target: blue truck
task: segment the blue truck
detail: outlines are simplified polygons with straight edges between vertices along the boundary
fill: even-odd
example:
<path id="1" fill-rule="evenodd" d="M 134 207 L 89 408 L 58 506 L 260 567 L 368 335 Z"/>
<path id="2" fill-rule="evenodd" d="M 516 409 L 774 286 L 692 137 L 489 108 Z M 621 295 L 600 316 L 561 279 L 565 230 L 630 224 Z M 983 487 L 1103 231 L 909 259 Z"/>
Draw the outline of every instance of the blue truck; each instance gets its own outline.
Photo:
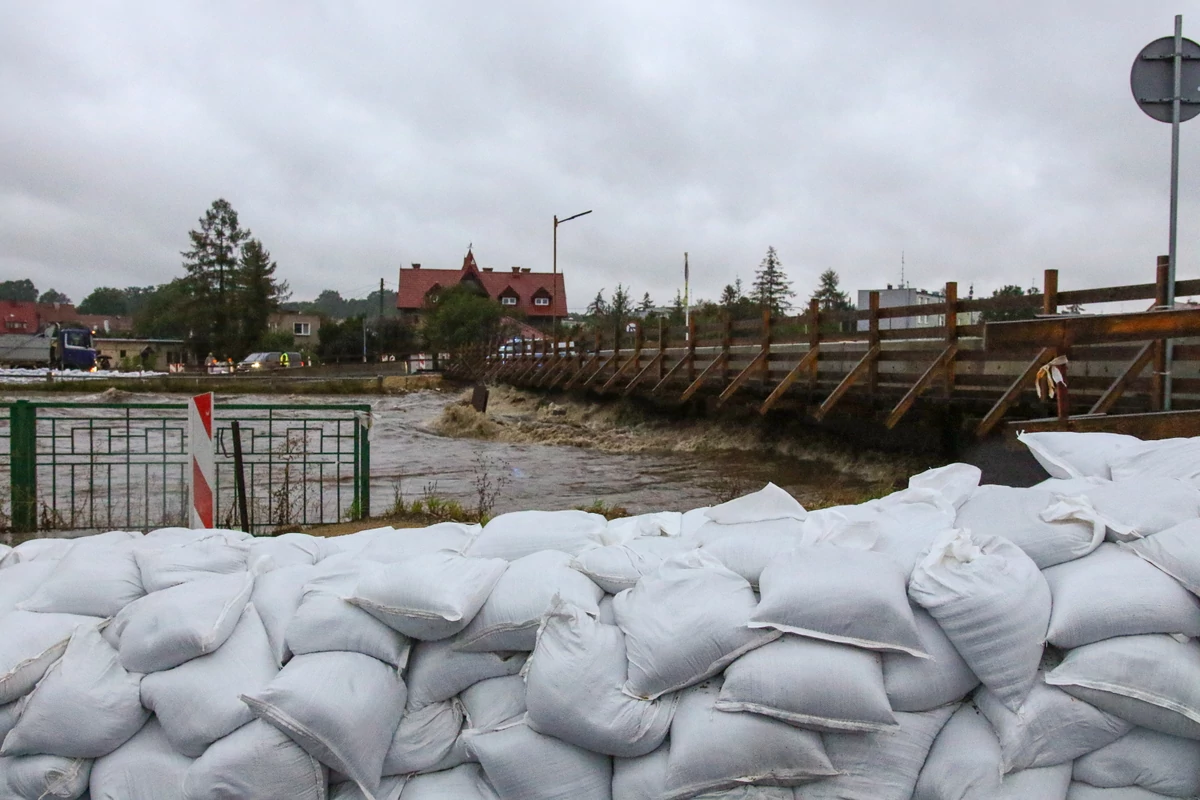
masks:
<path id="1" fill-rule="evenodd" d="M 21 367 L 67 369 L 95 371 L 97 360 L 90 330 L 84 328 L 64 327 L 52 325 L 37 334 L 0 334 L 0 367 Z"/>

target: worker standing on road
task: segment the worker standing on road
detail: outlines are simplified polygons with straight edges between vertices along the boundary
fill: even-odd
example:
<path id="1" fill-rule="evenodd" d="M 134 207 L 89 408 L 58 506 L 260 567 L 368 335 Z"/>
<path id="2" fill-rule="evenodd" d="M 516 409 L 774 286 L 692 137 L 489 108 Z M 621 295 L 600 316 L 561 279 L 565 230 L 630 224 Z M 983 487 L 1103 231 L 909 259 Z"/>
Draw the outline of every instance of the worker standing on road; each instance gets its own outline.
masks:
<path id="1" fill-rule="evenodd" d="M 279 362 L 280 367 L 285 369 L 289 367 L 289 358 L 288 353 L 285 352 L 281 354 Z"/>

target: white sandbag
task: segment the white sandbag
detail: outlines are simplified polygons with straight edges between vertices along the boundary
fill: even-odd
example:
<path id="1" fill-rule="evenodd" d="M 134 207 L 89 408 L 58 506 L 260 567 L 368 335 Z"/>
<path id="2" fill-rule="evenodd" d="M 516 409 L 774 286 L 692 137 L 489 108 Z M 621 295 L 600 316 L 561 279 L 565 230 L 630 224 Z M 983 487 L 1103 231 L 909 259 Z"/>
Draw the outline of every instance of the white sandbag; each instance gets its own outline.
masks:
<path id="1" fill-rule="evenodd" d="M 141 676 L 128 673 L 119 663 L 116 651 L 101 637 L 95 626 L 80 626 L 72 636 L 61 659 L 53 664 L 31 694 L 23 699 L 17 724 L 4 739 L 0 752 L 2 756 L 54 755 L 70 758 L 95 758 L 109 754 L 135 734 L 147 720 L 148 712 L 141 706 L 139 688 Z"/>
<path id="2" fill-rule="evenodd" d="M 707 514 L 710 507 L 701 507 L 684 512 L 681 518 L 679 535 L 685 538 L 693 536 L 700 526 L 707 524 L 710 520 Z"/>
<path id="3" fill-rule="evenodd" d="M 935 492 L 943 497 L 947 503 L 957 509 L 965 503 L 978 487 L 982 476 L 981 470 L 973 465 L 962 463 L 953 463 L 942 467 L 930 469 L 909 478 L 908 485 L 909 489 L 926 490 Z"/>
<path id="4" fill-rule="evenodd" d="M 1034 562 L 1019 547 L 1000 537 L 971 536 L 967 531 L 952 531 L 942 537 L 913 573 L 909 583 L 909 597 L 930 613 L 975 675 L 1011 709 L 1018 709 L 1036 679 L 1051 610 L 1050 588 Z"/>
<path id="5" fill-rule="evenodd" d="M 804 545 L 830 544 L 885 554 L 894 560 L 905 576 L 909 575 L 940 534 L 954 526 L 955 508 L 941 493 L 928 489 L 908 489 L 877 500 L 855 506 L 845 506 L 823 509 L 810 513 L 804 524 Z"/>
<path id="6" fill-rule="evenodd" d="M 40 561 L 20 562 L 3 569 L 3 574 L 0 578 L 0 616 L 13 611 L 19 603 L 30 597 L 48 577 L 55 567 L 55 562 L 47 560 Z"/>
<path id="7" fill-rule="evenodd" d="M 0 707 L 0 743 L 4 738 L 15 725 L 19 717 L 19 701 L 14 701 Z"/>
<path id="8" fill-rule="evenodd" d="M 1200 741 L 1172 736 L 1144 728 L 1135 728 L 1123 737 L 1106 746 L 1078 758 L 1073 765 L 1073 779 L 1100 788 L 1116 788 L 1136 786 L 1167 796 L 1187 798 L 1200 796 Z"/>
<path id="9" fill-rule="evenodd" d="M 13 549 L 12 546 L 5 544 L 0 544 L 0 570 L 11 565 L 5 563 L 7 558 Z M 15 560 L 11 563 L 16 564 Z"/>
<path id="10" fill-rule="evenodd" d="M 0 704 L 9 704 L 31 691 L 50 666 L 61 657 L 74 630 L 83 625 L 96 626 L 102 621 L 95 617 L 79 615 L 30 612 L 17 610 L 0 616 Z"/>
<path id="11" fill-rule="evenodd" d="M 719 681 L 710 681 L 683 692 L 671 729 L 666 788 L 661 800 L 682 800 L 706 793 L 736 788 L 742 785 L 792 786 L 837 774 L 827 756 L 818 734 L 757 714 L 715 711 L 714 706 L 720 692 Z"/>
<path id="12" fill-rule="evenodd" d="M 189 768 L 184 781 L 183 800 L 275 800 L 285 798 L 292 800 L 327 800 L 328 775 L 325 767 L 282 732 L 262 721 L 256 719 L 213 744 Z"/>
<path id="13" fill-rule="evenodd" d="M 1025 445 L 1036 460 L 1054 478 L 1065 479 L 1094 477 L 1111 480 L 1113 476 L 1110 465 L 1112 461 L 1129 452 L 1142 449 L 1144 443 L 1136 437 L 1123 434 L 1100 432 L 1028 432 L 1017 435 L 1018 441 Z"/>
<path id="14" fill-rule="evenodd" d="M 928 754 L 913 794 L 913 800 L 1040 800 L 1065 800 L 1071 780 L 1071 764 L 1025 770 L 1002 776 L 1000 744 L 985 717 L 969 702 L 959 708 L 941 730 Z"/>
<path id="15" fill-rule="evenodd" d="M 605 592 L 583 574 L 570 568 L 571 556 L 557 550 L 546 550 L 516 559 L 495 584 L 489 597 L 458 639 L 457 648 L 469 652 L 532 651 L 536 641 L 537 627 L 544 613 L 553 605 L 555 597 L 578 606 L 587 613 L 598 614 L 598 602 Z"/>
<path id="16" fill-rule="evenodd" d="M 728 526 L 711 523 L 699 529 L 694 538 L 702 549 L 732 571 L 746 579 L 754 587 L 758 587 L 762 570 L 779 557 L 796 549 L 801 543 L 803 529 L 801 524 L 793 520 L 779 520 L 762 523 L 749 523 Z M 721 528 L 768 528 L 761 531 L 747 530 L 743 535 L 729 535 Z M 779 530 L 787 527 L 791 530 Z"/>
<path id="17" fill-rule="evenodd" d="M 286 631 L 304 596 L 304 587 L 316 574 L 311 565 L 296 565 L 274 569 L 257 577 L 251 598 L 266 631 L 277 665 L 282 666 L 291 655 L 286 646 Z"/>
<path id="18" fill-rule="evenodd" d="M 247 571 L 250 545 L 244 542 L 232 542 L 220 537 L 210 537 L 195 542 L 158 549 L 138 549 L 136 556 L 143 584 L 147 592 L 152 593 L 202 578 L 240 573 Z"/>
<path id="19" fill-rule="evenodd" d="M 101 535 L 76 543 L 57 564 L 54 570 L 33 595 L 18 605 L 20 609 L 30 611 L 77 614 L 104 617 L 114 616 L 129 603 L 145 594 L 135 556 L 138 550 L 131 545 L 128 539 L 109 540 Z"/>
<path id="20" fill-rule="evenodd" d="M 415 710 L 432 703 L 448 700 L 474 684 L 487 679 L 519 674 L 526 660 L 527 652 L 463 652 L 457 649 L 457 639 L 434 642 L 418 642 L 415 646 L 405 674 L 408 691 L 408 709 Z"/>
<path id="21" fill-rule="evenodd" d="M 489 521 L 465 550 L 467 555 L 483 558 L 501 558 L 512 561 L 546 550 L 554 550 L 576 556 L 585 550 L 605 544 L 604 537 L 608 522 L 603 516 L 576 510 L 559 511 L 523 511 L 501 514 Z"/>
<path id="22" fill-rule="evenodd" d="M 1134 724 L 1172 735 L 1200 740 L 1200 642 L 1191 639 L 1182 642 L 1169 635 L 1149 634 L 1137 636 L 1125 636 L 1094 643 L 1069 651 L 1061 664 L 1045 676 L 1046 683 L 1061 688 L 1069 694 Z"/>
<path id="23" fill-rule="evenodd" d="M 1098 709 L 1038 679 L 1017 714 L 1010 710 L 985 688 L 980 689 L 974 700 L 976 707 L 988 720 L 1000 743 L 1002 754 L 1001 766 L 1004 773 L 1032 768 L 1054 766 L 1067 763 L 1082 755 L 1112 743 L 1130 731 L 1133 726 L 1126 721 Z"/>
<path id="24" fill-rule="evenodd" d="M 804 520 L 808 512 L 788 492 L 769 482 L 764 488 L 758 491 L 710 508 L 705 513 L 708 519 L 721 524 L 732 524 L 756 522 L 767 520 L 785 519 Z"/>
<path id="25" fill-rule="evenodd" d="M 90 800 L 161 800 L 181 797 L 185 778 L 193 759 L 175 752 L 157 721 L 152 716 L 139 732 L 112 753 L 95 761 L 90 778 Z"/>
<path id="26" fill-rule="evenodd" d="M 996 536 L 1005 538 L 1020 548 L 1042 569 L 1079 558 L 1093 551 L 1105 539 L 1104 525 L 1075 515 L 1074 510 L 1047 515 L 1047 511 L 1058 507 L 1060 501 L 1053 491 L 1034 488 L 1019 488 L 995 485 L 985 485 L 979 487 L 957 512 L 956 527 L 970 531 L 975 537 Z"/>
<path id="27" fill-rule="evenodd" d="M 294 566 L 310 566 L 320 562 L 328 555 L 338 552 L 338 548 L 330 544 L 328 539 L 301 533 L 287 533 L 276 536 L 255 538 L 249 542 L 249 553 L 246 564 L 252 564 L 262 558 L 268 558 L 273 568 L 277 569 Z"/>
<path id="28" fill-rule="evenodd" d="M 111 644 L 113 636 L 119 639 L 119 652 L 122 665 L 131 672 L 148 673 L 171 669 L 190 660 L 217 650 L 233 632 L 251 595 L 255 576 L 248 572 L 202 577 L 149 594 L 131 603 L 122 610 L 107 628 L 105 637 Z"/>
<path id="29" fill-rule="evenodd" d="M 155 713 L 174 749 L 190 757 L 199 757 L 208 745 L 254 719 L 251 711 L 240 699 L 241 694 L 252 694 L 265 688 L 279 671 L 264 629 L 253 604 L 246 606 L 233 633 L 217 651 L 189 661 L 176 668 L 143 676 L 141 687 L 141 701 L 144 706 Z"/>
<path id="30" fill-rule="evenodd" d="M 1200 517 L 1200 487 L 1177 479 L 1146 475 L 1119 479 L 1081 494 L 1094 509 L 1094 518 L 1104 523 L 1107 528 L 1107 538 L 1111 541 L 1128 541 L 1157 533 L 1178 524 Z M 1080 516 L 1089 518 L 1085 511 Z M 1195 447 L 1200 452 L 1200 443 Z"/>
<path id="31" fill-rule="evenodd" d="M 632 587 L 644 576 L 657 570 L 667 557 L 695 549 L 696 543 L 692 540 L 675 536 L 671 537 L 658 536 L 634 538 L 619 544 L 613 544 L 585 551 L 571 560 L 571 567 L 583 573 L 608 593 L 615 594 Z"/>
<path id="32" fill-rule="evenodd" d="M 446 522 L 420 528 L 383 529 L 370 539 L 357 553 L 360 558 L 381 563 L 403 563 L 415 557 L 446 550 L 462 554 L 482 530 L 482 525 Z"/>
<path id="33" fill-rule="evenodd" d="M 841 774 L 805 786 L 797 791 L 806 800 L 909 800 L 912 796 L 923 765 L 936 737 L 956 709 L 955 704 L 922 713 L 896 713 L 898 727 L 893 730 L 862 734 L 853 733 L 825 734 L 822 738 L 830 761 Z"/>
<path id="34" fill-rule="evenodd" d="M 612 763 L 610 758 L 535 732 L 525 724 L 520 723 L 499 730 L 470 735 L 467 740 L 468 751 L 481 763 L 488 780 L 501 800 L 611 800 Z"/>
<path id="35" fill-rule="evenodd" d="M 750 785 L 752 786 L 742 786 L 732 789 L 696 795 L 696 800 L 793 800 L 800 789 L 794 790 L 789 787 L 778 787 Z"/>
<path id="36" fill-rule="evenodd" d="M 749 629 L 746 625 L 757 604 L 749 583 L 701 551 L 694 551 L 667 559 L 658 571 L 642 579 L 635 587 L 614 597 L 614 615 L 624 636 L 629 665 L 624 691 L 633 697 L 651 700 L 698 682 L 719 672 L 740 655 L 779 637 L 778 631 Z"/>
<path id="37" fill-rule="evenodd" d="M 795 725 L 825 731 L 845 731 L 866 732 L 894 728 L 897 723 L 886 696 L 879 653 L 858 648 L 795 635 L 786 635 L 777 640 L 744 654 L 726 668 L 723 685 L 715 709 L 722 711 L 760 714 Z"/>
<path id="38" fill-rule="evenodd" d="M 1152 633 L 1176 633 L 1194 637 L 1200 635 L 1200 599 L 1189 592 L 1174 579 L 1128 550 L 1106 542 L 1085 558 L 1051 567 L 1043 572 L 1052 592 L 1052 610 L 1047 636 L 1049 642 L 1057 647 L 1069 649 L 1112 637 Z"/>
<path id="39" fill-rule="evenodd" d="M 405 687 L 394 667 L 362 654 L 353 652 L 322 652 L 294 657 L 265 689 L 251 695 L 242 696 L 257 717 L 279 728 L 311 755 L 326 765 L 343 773 L 356 782 L 369 797 L 377 790 L 388 748 L 403 713 L 405 701 Z"/>
<path id="40" fill-rule="evenodd" d="M 87 792 L 93 761 L 85 759 L 71 759 L 55 756 L 33 755 L 21 757 L 0 757 L 0 800 L 76 800 Z"/>
<path id="41" fill-rule="evenodd" d="M 683 514 L 677 512 L 656 512 L 610 520 L 602 537 L 604 544 L 617 544 L 644 537 L 677 537 L 681 534 Z"/>
<path id="42" fill-rule="evenodd" d="M 925 658 L 907 597 L 907 573 L 887 554 L 830 545 L 816 545 L 795 550 L 778 558 L 763 570 L 760 580 L 761 601 L 749 621 L 751 628 L 768 628 L 870 649 L 903 652 Z"/>
<path id="43" fill-rule="evenodd" d="M 1156 793 L 1139 787 L 1099 788 L 1083 783 L 1076 782 L 1071 784 L 1066 800 L 1165 800 L 1168 796 Z"/>
<path id="44" fill-rule="evenodd" d="M 604 624 L 617 625 L 613 603 L 614 595 L 609 594 L 605 594 L 598 604 L 597 620 Z"/>
<path id="45" fill-rule="evenodd" d="M 660 800 L 665 790 L 669 756 L 669 746 L 665 743 L 656 750 L 646 755 L 635 758 L 615 758 L 613 763 L 612 800 Z"/>
<path id="46" fill-rule="evenodd" d="M 62 559 L 74 544 L 76 540 L 47 538 L 43 539 L 30 539 L 11 548 L 0 560 L 0 569 L 5 569 L 20 563 L 26 563 L 32 561 L 39 561 L 56 562 Z"/>
<path id="47" fill-rule="evenodd" d="M 487 599 L 496 583 L 508 568 L 508 561 L 467 557 L 448 551 L 437 552 L 416 556 L 405 562 L 380 566 L 364 575 L 348 600 L 399 632 L 416 639 L 431 641 L 450 637 L 466 628 Z"/>
<path id="48" fill-rule="evenodd" d="M 1193 594 L 1200 595 L 1200 518 L 1184 522 L 1144 538 L 1122 543 L 1121 547 L 1128 549 L 1179 582 Z"/>
<path id="49" fill-rule="evenodd" d="M 1200 477 L 1200 437 L 1142 441 L 1139 446 L 1131 447 L 1112 458 L 1110 464 L 1113 480 L 1122 480 L 1133 477 L 1166 478 L 1194 482 Z"/>
<path id="50" fill-rule="evenodd" d="M 568 603 L 559 603 L 548 612 L 538 633 L 536 647 L 528 662 L 526 674 L 526 702 L 528 723 L 533 730 L 599 753 L 628 758 L 647 754 L 659 746 L 669 731 L 676 700 L 674 696 L 660 700 L 643 700 L 631 697 L 622 691 L 627 675 L 625 636 L 618 627 L 599 623 L 595 617 Z"/>
<path id="51" fill-rule="evenodd" d="M 375 800 L 400 800 L 403 791 L 408 780 L 407 775 L 382 778 L 379 789 L 375 794 Z M 330 787 L 329 800 L 369 800 L 356 783 L 348 781 Z"/>
<path id="52" fill-rule="evenodd" d="M 406 638 L 362 609 L 351 604 L 345 599 L 351 596 L 360 579 L 373 566 L 368 562 L 336 562 L 331 558 L 314 567 L 314 575 L 305 586 L 302 600 L 288 624 L 285 635 L 285 647 L 295 655 L 329 652 L 355 652 L 370 656 L 398 668 L 403 667 L 407 660 L 409 644 Z"/>
<path id="53" fill-rule="evenodd" d="M 463 724 L 463 711 L 460 703 L 453 700 L 431 704 L 404 714 L 390 741 L 381 772 L 385 775 L 396 775 L 434 771 L 458 765 L 450 761 Z M 456 763 L 462 763 L 461 757 Z"/>
<path id="54" fill-rule="evenodd" d="M 462 691 L 460 698 L 464 714 L 464 723 L 467 728 L 479 731 L 493 730 L 515 720 L 527 712 L 525 679 L 520 674 L 483 680 Z"/>
<path id="55" fill-rule="evenodd" d="M 978 679 L 933 618 L 924 609 L 913 605 L 913 615 L 923 650 L 929 654 L 929 658 L 920 658 L 904 653 L 884 653 L 882 657 L 883 680 L 889 702 L 893 711 L 916 712 L 930 711 L 962 699 L 980 683 Z"/>
<path id="56" fill-rule="evenodd" d="M 488 783 L 480 767 L 476 764 L 467 764 L 441 772 L 414 776 L 408 780 L 401 795 L 401 800 L 496 800 L 497 794 Z"/>

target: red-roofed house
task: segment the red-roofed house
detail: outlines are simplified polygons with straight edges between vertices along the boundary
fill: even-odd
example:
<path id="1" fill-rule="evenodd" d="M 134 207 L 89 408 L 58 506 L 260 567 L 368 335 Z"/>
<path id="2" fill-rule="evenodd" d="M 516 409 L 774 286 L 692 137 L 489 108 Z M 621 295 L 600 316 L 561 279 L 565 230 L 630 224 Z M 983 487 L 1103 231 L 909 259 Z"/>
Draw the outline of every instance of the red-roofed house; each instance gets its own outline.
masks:
<path id="1" fill-rule="evenodd" d="M 520 311 L 529 322 L 565 317 L 567 306 L 564 280 L 562 274 L 536 273 L 527 268 L 512 267 L 510 271 L 495 272 L 492 268 L 479 268 L 470 248 L 464 259 L 461 269 L 424 269 L 418 264 L 399 269 L 397 307 L 403 316 L 419 321 L 424 311 L 430 308 L 441 290 L 459 284 L 472 284 L 485 295 L 500 302 L 508 315 Z"/>
<path id="2" fill-rule="evenodd" d="M 66 325 L 80 325 L 100 332 L 119 331 L 128 331 L 131 327 L 131 320 L 126 317 L 80 314 L 72 303 L 44 303 L 24 301 L 0 300 L 0 333 L 38 333 L 51 323 Z"/>

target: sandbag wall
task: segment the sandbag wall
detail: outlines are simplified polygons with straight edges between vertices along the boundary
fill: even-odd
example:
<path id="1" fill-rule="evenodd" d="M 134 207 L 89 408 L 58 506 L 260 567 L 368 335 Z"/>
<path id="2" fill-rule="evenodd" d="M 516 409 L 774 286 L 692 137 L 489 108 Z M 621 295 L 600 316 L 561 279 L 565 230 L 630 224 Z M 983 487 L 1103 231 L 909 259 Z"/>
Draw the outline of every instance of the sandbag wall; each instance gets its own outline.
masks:
<path id="1" fill-rule="evenodd" d="M 695 797 L 788 800 L 1143 800 L 1200 795 L 1200 440 L 1145 441 L 1102 434 L 1036 434 L 1024 440 L 1052 477 L 1033 489 L 979 485 L 979 470 L 958 464 L 914 476 L 908 489 L 869 503 L 810 512 L 775 486 L 716 507 L 609 521 L 585 512 L 519 512 L 476 526 L 446 524 L 413 530 L 378 529 L 329 540 L 297 534 L 255 539 L 233 531 L 112 532 L 71 541 L 38 539 L 0 552 L 0 800 L 89 797 L 95 800 L 352 800 L 682 800 Z"/>

